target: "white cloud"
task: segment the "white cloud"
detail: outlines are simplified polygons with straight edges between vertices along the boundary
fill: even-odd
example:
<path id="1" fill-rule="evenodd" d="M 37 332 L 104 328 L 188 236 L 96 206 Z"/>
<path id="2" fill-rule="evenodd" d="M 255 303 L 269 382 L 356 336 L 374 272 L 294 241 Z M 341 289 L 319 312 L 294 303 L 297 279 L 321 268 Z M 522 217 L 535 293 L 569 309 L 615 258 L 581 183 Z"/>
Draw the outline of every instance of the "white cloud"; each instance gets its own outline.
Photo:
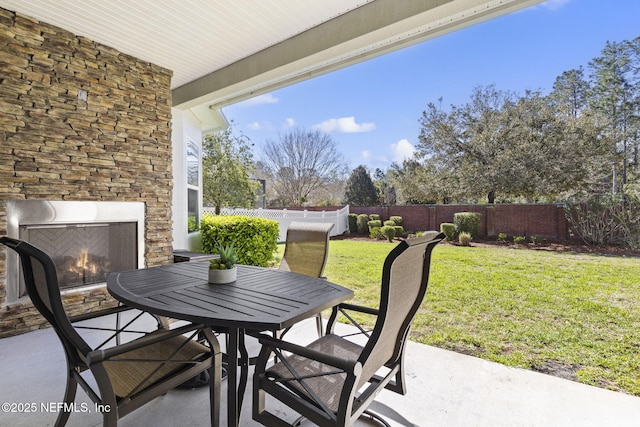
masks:
<path id="1" fill-rule="evenodd" d="M 549 10 L 554 11 L 559 9 L 570 2 L 572 0 L 548 0 L 540 4 L 540 6 L 544 7 Z"/>
<path id="2" fill-rule="evenodd" d="M 327 120 L 313 126 L 313 129 L 317 129 L 328 133 L 332 132 L 351 133 L 369 132 L 374 130 L 376 127 L 375 123 L 370 122 L 357 124 L 354 115 L 350 117 L 344 117 L 335 119 L 335 118 Z"/>
<path id="3" fill-rule="evenodd" d="M 370 151 L 366 150 L 363 150 L 361 154 L 363 159 L 366 161 L 370 159 L 371 159 L 372 155 Z"/>
<path id="4" fill-rule="evenodd" d="M 414 146 L 406 139 L 403 139 L 395 143 L 391 144 L 391 146 L 393 161 L 400 163 L 404 162 L 403 161 L 412 157 L 416 151 Z"/>
<path id="5" fill-rule="evenodd" d="M 253 131 L 272 131 L 274 130 L 274 126 L 268 121 L 257 121 L 247 124 L 247 128 Z"/>
<path id="6" fill-rule="evenodd" d="M 266 94 L 260 95 L 241 102 L 237 105 L 246 106 L 251 106 L 265 104 L 274 104 L 279 102 L 279 99 L 275 97 L 270 93 Z"/>
<path id="7" fill-rule="evenodd" d="M 282 127 L 285 129 L 287 129 L 295 127 L 296 124 L 295 119 L 291 118 L 287 118 L 285 121 L 285 122 Z"/>

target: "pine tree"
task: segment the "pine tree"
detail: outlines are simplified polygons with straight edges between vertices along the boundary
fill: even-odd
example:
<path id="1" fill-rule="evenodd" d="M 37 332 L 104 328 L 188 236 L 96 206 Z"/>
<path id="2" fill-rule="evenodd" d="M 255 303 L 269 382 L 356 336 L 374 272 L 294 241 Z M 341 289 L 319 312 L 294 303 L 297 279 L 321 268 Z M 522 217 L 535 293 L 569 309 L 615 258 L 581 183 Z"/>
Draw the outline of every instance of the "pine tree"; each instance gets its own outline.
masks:
<path id="1" fill-rule="evenodd" d="M 363 165 L 360 165 L 352 171 L 352 172 L 346 183 L 344 203 L 354 206 L 375 206 L 377 203 L 377 191 L 368 171 Z"/>

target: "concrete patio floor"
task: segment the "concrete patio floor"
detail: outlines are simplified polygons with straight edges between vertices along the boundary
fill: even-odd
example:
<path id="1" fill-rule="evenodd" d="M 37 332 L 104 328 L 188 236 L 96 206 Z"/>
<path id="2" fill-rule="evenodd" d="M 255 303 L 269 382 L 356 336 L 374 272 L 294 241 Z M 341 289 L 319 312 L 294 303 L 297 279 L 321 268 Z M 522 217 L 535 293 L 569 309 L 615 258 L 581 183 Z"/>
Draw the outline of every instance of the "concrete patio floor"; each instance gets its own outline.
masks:
<path id="1" fill-rule="evenodd" d="M 406 357 L 408 394 L 403 396 L 384 390 L 371 409 L 383 416 L 393 426 L 587 426 L 640 426 L 640 398 L 581 384 L 547 375 L 509 367 L 453 352 L 415 343 L 409 343 Z M 52 329 L 44 329 L 13 337 L 0 339 L 0 403 L 35 404 L 38 409 L 32 413 L 7 412 L 4 407 L 0 412 L 0 426 L 48 426 L 54 424 L 57 414 L 41 410 L 41 406 L 60 402 L 64 394 L 65 380 L 64 375 L 65 363 L 61 345 Z M 208 387 L 189 390 L 174 390 L 120 420 L 120 426 L 209 426 L 208 409 Z M 103 422 L 100 414 L 93 411 L 72 413 L 67 426 L 99 426 Z M 287 336 L 290 340 L 303 343 L 314 336 L 315 325 L 312 319 L 299 325 Z M 247 393 L 242 414 L 241 426 L 259 425 L 251 420 L 251 396 Z M 91 411 L 93 404 L 80 388 L 75 401 L 85 403 Z M 366 426 L 378 424 L 362 418 L 357 425 Z M 289 419 L 295 419 L 296 414 L 281 408 Z M 225 426 L 226 412 L 223 404 L 221 420 Z M 222 392 L 226 394 L 226 380 Z"/>

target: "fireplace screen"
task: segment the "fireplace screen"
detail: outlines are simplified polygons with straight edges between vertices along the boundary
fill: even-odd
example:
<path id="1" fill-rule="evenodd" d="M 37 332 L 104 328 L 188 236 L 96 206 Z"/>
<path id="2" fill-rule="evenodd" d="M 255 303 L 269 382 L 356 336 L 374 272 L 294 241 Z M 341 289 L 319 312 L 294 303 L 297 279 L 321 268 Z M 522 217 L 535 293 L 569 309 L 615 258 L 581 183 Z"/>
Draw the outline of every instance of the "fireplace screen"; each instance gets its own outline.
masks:
<path id="1" fill-rule="evenodd" d="M 20 226 L 20 238 L 29 242 L 50 255 L 55 262 L 60 288 L 66 288 L 104 282 L 109 272 L 136 269 L 138 260 L 137 235 L 137 222 L 116 222 L 111 223 L 36 225 Z"/>

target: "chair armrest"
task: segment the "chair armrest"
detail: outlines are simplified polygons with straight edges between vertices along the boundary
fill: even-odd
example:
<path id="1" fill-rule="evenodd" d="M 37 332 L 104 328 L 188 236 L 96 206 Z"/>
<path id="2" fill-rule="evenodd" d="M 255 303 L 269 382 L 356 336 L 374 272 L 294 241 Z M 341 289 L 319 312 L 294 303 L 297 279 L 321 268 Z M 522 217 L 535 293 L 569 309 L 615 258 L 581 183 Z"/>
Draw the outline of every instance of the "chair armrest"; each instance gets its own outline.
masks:
<path id="1" fill-rule="evenodd" d="M 119 345 L 105 349 L 94 350 L 88 353 L 87 358 L 87 364 L 90 365 L 103 362 L 121 354 L 131 351 L 175 337 L 183 334 L 200 330 L 206 327 L 201 324 L 190 324 L 175 329 L 167 330 L 162 330 L 156 331 L 138 339 Z"/>
<path id="2" fill-rule="evenodd" d="M 97 311 L 76 315 L 69 318 L 71 323 L 74 323 L 104 316 L 118 313 L 130 310 L 134 308 L 123 305 L 119 306 L 113 307 Z"/>
<path id="3" fill-rule="evenodd" d="M 375 315 L 377 316 L 379 314 L 379 310 L 373 308 L 346 303 L 342 303 L 337 306 L 338 309 L 343 309 L 351 311 L 356 311 L 361 313 Z"/>
<path id="4" fill-rule="evenodd" d="M 359 329 L 360 333 L 370 338 L 370 331 L 365 330 L 357 321 L 346 312 L 349 311 L 353 311 L 374 316 L 378 316 L 379 310 L 373 308 L 346 303 L 341 303 L 332 308 L 332 312 L 328 320 L 326 332 L 332 333 L 338 318 L 339 313 L 346 317 L 351 324 Z"/>
<path id="5" fill-rule="evenodd" d="M 259 342 L 263 345 L 262 353 L 266 351 L 270 352 L 273 348 L 286 351 L 315 361 L 338 368 L 348 374 L 355 375 L 359 375 L 361 371 L 361 364 L 357 360 L 353 360 L 331 355 L 324 353 L 302 346 L 274 338 L 263 334 L 258 335 Z"/>

